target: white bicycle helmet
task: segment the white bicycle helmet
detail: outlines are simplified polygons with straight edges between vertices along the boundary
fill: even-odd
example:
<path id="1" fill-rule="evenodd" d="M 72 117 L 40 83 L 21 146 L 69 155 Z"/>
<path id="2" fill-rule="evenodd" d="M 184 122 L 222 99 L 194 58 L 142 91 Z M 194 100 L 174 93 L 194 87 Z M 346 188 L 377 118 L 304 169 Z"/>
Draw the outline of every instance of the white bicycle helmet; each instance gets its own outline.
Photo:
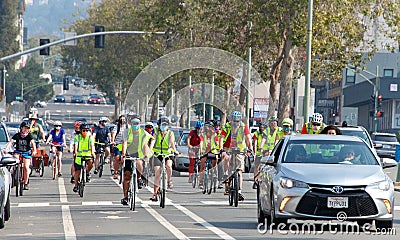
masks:
<path id="1" fill-rule="evenodd" d="M 241 121 L 242 119 L 242 113 L 238 111 L 233 111 L 231 115 L 232 119 L 232 121 L 237 122 Z"/>
<path id="2" fill-rule="evenodd" d="M 108 122 L 110 120 L 106 117 L 100 117 L 99 122 L 106 121 L 104 122 Z"/>
<path id="3" fill-rule="evenodd" d="M 62 122 L 60 121 L 55 121 L 54 126 L 62 126 Z"/>
<path id="4" fill-rule="evenodd" d="M 312 122 L 321 123 L 323 122 L 323 116 L 319 113 L 314 113 L 312 116 Z"/>

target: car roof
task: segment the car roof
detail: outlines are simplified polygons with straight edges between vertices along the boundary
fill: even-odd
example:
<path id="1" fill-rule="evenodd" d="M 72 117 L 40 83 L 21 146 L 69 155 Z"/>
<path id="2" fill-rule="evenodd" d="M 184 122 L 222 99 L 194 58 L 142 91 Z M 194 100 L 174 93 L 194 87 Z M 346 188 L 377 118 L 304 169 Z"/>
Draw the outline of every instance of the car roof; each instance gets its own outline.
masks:
<path id="1" fill-rule="evenodd" d="M 396 134 L 390 133 L 375 132 L 371 134 L 374 134 L 372 135 L 378 136 L 376 135 L 385 136 L 392 136 L 390 137 L 396 136 Z"/>
<path id="2" fill-rule="evenodd" d="M 348 141 L 365 142 L 360 138 L 355 136 L 341 135 L 336 135 L 318 134 L 303 134 L 299 135 L 293 135 L 285 136 L 291 139 L 289 140 L 313 140 L 320 141 L 318 140 L 324 141 L 331 140 Z"/>

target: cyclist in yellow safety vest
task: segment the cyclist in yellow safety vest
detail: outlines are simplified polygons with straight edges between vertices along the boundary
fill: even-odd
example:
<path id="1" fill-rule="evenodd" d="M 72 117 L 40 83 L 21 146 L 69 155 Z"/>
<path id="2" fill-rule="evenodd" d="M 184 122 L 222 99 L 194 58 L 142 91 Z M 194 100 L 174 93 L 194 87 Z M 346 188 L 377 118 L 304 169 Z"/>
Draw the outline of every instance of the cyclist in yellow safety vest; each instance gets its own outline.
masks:
<path id="1" fill-rule="evenodd" d="M 165 116 L 161 116 L 157 121 L 158 126 L 155 130 L 155 140 L 151 141 L 155 141 L 153 149 L 155 157 L 154 160 L 154 169 L 155 173 L 154 188 L 153 196 L 149 199 L 153 201 L 158 201 L 157 194 L 159 187 L 160 175 L 161 173 L 160 168 L 162 165 L 163 155 L 167 155 L 171 156 L 167 158 L 165 163 L 167 176 L 168 188 L 172 189 L 173 185 L 171 177 L 172 175 L 172 154 L 179 155 L 179 153 L 176 149 L 175 144 L 175 138 L 173 132 L 169 130 L 169 119 Z"/>
<path id="2" fill-rule="evenodd" d="M 238 111 L 233 111 L 231 117 L 232 123 L 226 124 L 225 129 L 221 132 L 221 136 L 219 144 L 221 155 L 221 157 L 223 160 L 224 175 L 224 179 L 226 179 L 228 175 L 230 154 L 229 156 L 225 151 L 226 148 L 229 152 L 229 148 L 239 148 L 241 152 L 245 151 L 246 146 L 247 147 L 247 151 L 253 153 L 253 148 L 251 140 L 251 136 L 250 131 L 248 125 L 242 122 L 242 114 Z M 237 168 L 239 171 L 240 176 L 244 176 L 242 175 L 244 168 L 245 154 L 237 154 L 235 159 Z M 243 180 L 244 177 L 240 177 L 239 190 L 239 201 L 244 201 L 244 197 L 241 192 Z M 227 182 L 226 182 L 224 195 L 229 195 L 228 186 Z"/>
<path id="3" fill-rule="evenodd" d="M 312 117 L 312 118 L 311 122 L 306 123 L 303 125 L 301 133 L 304 134 L 319 134 L 326 126 L 323 122 L 323 116 L 319 113 L 314 113 Z"/>
<path id="4" fill-rule="evenodd" d="M 73 191 L 76 192 L 78 191 L 78 183 L 80 179 L 80 176 L 82 165 L 81 157 L 88 157 L 92 156 L 92 160 L 87 160 L 86 173 L 86 178 L 89 182 L 89 173 L 93 166 L 93 160 L 95 156 L 95 151 L 94 140 L 90 133 L 89 126 L 85 123 L 80 124 L 80 133 L 76 134 L 74 138 L 74 157 L 75 155 L 74 164 L 74 186 Z"/>
<path id="5" fill-rule="evenodd" d="M 212 121 L 207 121 L 204 126 L 205 130 L 202 134 L 202 139 L 203 139 L 200 144 L 201 148 L 201 152 L 204 154 L 207 154 L 207 156 L 201 159 L 200 162 L 200 170 L 199 185 L 202 190 L 203 188 L 203 179 L 206 166 L 206 162 L 207 158 L 212 159 L 212 164 L 210 168 L 208 169 L 210 170 L 216 166 L 217 162 L 217 154 L 219 153 L 218 148 L 218 138 L 215 132 L 214 126 L 214 122 Z"/>
<path id="6" fill-rule="evenodd" d="M 287 135 L 297 135 L 292 131 L 293 125 L 293 120 L 289 118 L 284 118 L 282 121 L 282 130 L 280 131 L 278 131 L 279 138 L 281 138 Z"/>
<path id="7" fill-rule="evenodd" d="M 125 158 L 127 154 L 131 157 L 135 157 L 141 159 L 136 161 L 137 185 L 140 190 L 143 186 L 142 174 L 143 170 L 143 161 L 147 161 L 152 155 L 152 145 L 148 146 L 148 142 L 154 138 L 146 131 L 140 127 L 141 119 L 139 115 L 134 114 L 129 117 L 130 127 L 124 129 L 122 144 L 122 161 L 125 161 L 124 171 L 123 192 L 124 198 L 121 199 L 121 205 L 128 205 L 128 191 L 130 183 L 132 176 L 132 161 Z"/>

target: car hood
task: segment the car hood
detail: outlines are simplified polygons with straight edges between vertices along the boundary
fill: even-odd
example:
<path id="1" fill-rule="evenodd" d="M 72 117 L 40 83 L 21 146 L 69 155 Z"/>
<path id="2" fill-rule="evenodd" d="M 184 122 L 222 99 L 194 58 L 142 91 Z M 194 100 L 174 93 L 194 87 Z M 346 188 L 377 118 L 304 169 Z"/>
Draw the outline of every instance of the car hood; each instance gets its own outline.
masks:
<path id="1" fill-rule="evenodd" d="M 282 165 L 281 172 L 284 176 L 296 180 L 302 181 L 310 184 L 333 185 L 366 185 L 380 181 L 385 180 L 385 175 L 380 165 L 356 165 L 334 164 L 309 164 L 287 163 Z"/>
<path id="2" fill-rule="evenodd" d="M 186 146 L 176 146 L 178 152 L 181 153 L 182 156 L 184 157 L 188 157 L 188 147 Z"/>

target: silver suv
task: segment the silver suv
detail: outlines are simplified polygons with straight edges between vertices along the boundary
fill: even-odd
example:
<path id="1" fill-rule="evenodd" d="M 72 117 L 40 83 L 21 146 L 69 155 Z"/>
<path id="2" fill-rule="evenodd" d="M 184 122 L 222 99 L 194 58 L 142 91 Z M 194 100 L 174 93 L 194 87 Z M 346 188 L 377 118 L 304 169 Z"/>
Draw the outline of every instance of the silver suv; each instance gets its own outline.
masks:
<path id="1" fill-rule="evenodd" d="M 360 126 L 357 126 L 350 125 L 346 126 L 336 126 L 339 128 L 343 135 L 354 136 L 360 137 L 362 139 L 372 148 L 374 149 L 375 146 L 368 132 L 364 127 Z"/>
<path id="2" fill-rule="evenodd" d="M 397 139 L 395 134 L 389 133 L 382 133 L 376 132 L 371 135 L 372 140 L 374 144 L 381 144 L 383 148 L 377 148 L 377 152 L 378 156 L 382 157 L 395 158 L 396 148 L 396 146 L 400 144 L 399 143 Z"/>

